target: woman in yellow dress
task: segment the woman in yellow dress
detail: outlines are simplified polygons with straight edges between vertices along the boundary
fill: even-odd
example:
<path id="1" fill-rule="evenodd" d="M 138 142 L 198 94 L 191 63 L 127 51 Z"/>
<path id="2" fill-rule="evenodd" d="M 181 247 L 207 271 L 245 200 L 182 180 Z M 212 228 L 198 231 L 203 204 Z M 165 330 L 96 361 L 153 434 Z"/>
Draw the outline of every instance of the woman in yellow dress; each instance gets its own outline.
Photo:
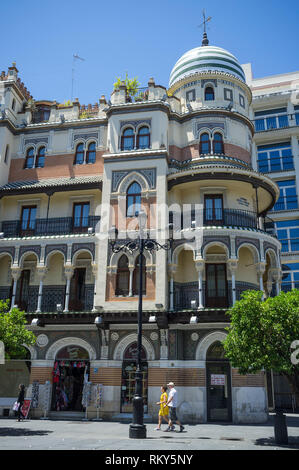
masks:
<path id="1" fill-rule="evenodd" d="M 169 426 L 169 422 L 168 413 L 169 413 L 168 406 L 164 407 L 164 404 L 167 403 L 168 397 L 167 393 L 167 388 L 166 386 L 162 386 L 161 389 L 161 394 L 160 401 L 155 404 L 160 405 L 160 408 L 158 416 L 158 424 L 157 428 L 154 429 L 157 430 L 161 430 L 162 418 L 166 421 Z"/>

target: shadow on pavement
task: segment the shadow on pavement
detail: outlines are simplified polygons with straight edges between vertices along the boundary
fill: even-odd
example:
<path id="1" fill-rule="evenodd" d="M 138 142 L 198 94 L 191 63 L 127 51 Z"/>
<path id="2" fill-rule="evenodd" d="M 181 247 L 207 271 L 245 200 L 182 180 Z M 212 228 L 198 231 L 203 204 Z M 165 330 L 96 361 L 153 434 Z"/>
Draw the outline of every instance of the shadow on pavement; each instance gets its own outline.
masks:
<path id="1" fill-rule="evenodd" d="M 276 443 L 274 438 L 273 437 L 269 438 L 263 438 L 255 440 L 254 443 L 256 445 L 265 446 L 278 447 L 282 449 L 284 448 L 295 449 L 299 449 L 299 438 L 290 436 L 288 438 L 288 444 L 278 444 Z"/>
<path id="2" fill-rule="evenodd" d="M 17 428 L 19 429 L 13 428 L 0 428 L 0 436 L 10 436 L 14 437 L 27 436 L 42 436 L 49 435 L 47 434 L 54 432 L 52 431 L 41 430 L 37 430 L 35 431 L 30 429 L 24 428 Z"/>

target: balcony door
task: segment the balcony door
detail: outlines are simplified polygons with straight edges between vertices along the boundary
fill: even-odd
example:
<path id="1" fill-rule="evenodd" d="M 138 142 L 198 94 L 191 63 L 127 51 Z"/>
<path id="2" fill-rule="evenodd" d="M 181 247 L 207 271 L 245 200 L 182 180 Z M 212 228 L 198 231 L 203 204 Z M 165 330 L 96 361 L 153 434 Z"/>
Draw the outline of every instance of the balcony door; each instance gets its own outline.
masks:
<path id="1" fill-rule="evenodd" d="M 85 282 L 86 268 L 75 268 L 73 276 L 71 280 L 70 288 L 69 309 L 72 311 L 83 311 L 85 306 Z"/>
<path id="2" fill-rule="evenodd" d="M 207 263 L 206 266 L 206 307 L 215 308 L 224 308 L 228 307 L 227 288 L 226 268 L 226 264 L 211 264 Z"/>
<path id="3" fill-rule="evenodd" d="M 207 225 L 222 225 L 223 223 L 223 199 L 222 195 L 205 195 L 204 206 L 204 224 Z"/>
<path id="4" fill-rule="evenodd" d="M 73 209 L 73 232 L 76 233 L 83 233 L 87 232 L 88 227 L 89 215 L 89 203 L 87 202 L 83 202 L 81 203 L 75 203 Z"/>
<path id="5" fill-rule="evenodd" d="M 23 208 L 22 206 L 21 223 L 21 235 L 22 237 L 27 236 L 33 236 L 35 232 L 36 216 L 36 206 L 24 206 Z"/>

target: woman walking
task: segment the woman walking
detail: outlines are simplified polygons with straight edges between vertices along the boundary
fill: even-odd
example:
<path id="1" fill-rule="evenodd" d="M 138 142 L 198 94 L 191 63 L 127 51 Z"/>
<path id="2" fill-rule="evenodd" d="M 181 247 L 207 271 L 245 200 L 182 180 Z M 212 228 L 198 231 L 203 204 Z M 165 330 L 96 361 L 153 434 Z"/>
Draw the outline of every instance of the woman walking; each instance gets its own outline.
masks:
<path id="1" fill-rule="evenodd" d="M 161 430 L 162 419 L 164 419 L 167 423 L 169 425 L 168 413 L 168 409 L 167 405 L 166 407 L 164 406 L 167 402 L 168 398 L 166 391 L 167 393 L 167 388 L 166 386 L 162 386 L 161 389 L 161 394 L 160 401 L 156 403 L 158 404 L 156 405 L 160 405 L 160 408 L 158 416 L 158 424 L 157 428 L 154 429 L 157 430 Z"/>
<path id="2" fill-rule="evenodd" d="M 17 413 L 18 419 L 18 421 L 26 419 L 22 412 L 21 409 L 24 403 L 25 393 L 25 386 L 22 384 L 20 384 L 19 387 L 19 393 L 17 401 L 19 405 Z"/>

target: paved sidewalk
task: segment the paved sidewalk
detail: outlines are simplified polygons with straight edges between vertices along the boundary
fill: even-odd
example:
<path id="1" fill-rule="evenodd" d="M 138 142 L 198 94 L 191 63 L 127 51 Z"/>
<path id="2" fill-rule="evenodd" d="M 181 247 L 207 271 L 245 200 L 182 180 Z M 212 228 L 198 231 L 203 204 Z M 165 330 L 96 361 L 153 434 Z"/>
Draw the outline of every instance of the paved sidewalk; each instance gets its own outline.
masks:
<path id="1" fill-rule="evenodd" d="M 276 445 L 274 439 L 273 415 L 269 417 L 269 423 L 262 425 L 239 425 L 209 424 L 187 425 L 182 433 L 176 432 L 166 433 L 162 431 L 155 431 L 156 424 L 147 424 L 147 438 L 144 440 L 128 439 L 129 424 L 110 422 L 76 421 L 30 420 L 19 422 L 11 418 L 0 418 L 0 450 L 124 450 L 128 451 L 139 450 L 181 450 L 185 451 L 200 450 L 262 450 L 275 449 L 284 450 L 299 449 L 299 415 L 287 414 L 287 420 L 289 440 L 289 445 Z M 163 429 L 167 429 L 164 424 Z"/>

